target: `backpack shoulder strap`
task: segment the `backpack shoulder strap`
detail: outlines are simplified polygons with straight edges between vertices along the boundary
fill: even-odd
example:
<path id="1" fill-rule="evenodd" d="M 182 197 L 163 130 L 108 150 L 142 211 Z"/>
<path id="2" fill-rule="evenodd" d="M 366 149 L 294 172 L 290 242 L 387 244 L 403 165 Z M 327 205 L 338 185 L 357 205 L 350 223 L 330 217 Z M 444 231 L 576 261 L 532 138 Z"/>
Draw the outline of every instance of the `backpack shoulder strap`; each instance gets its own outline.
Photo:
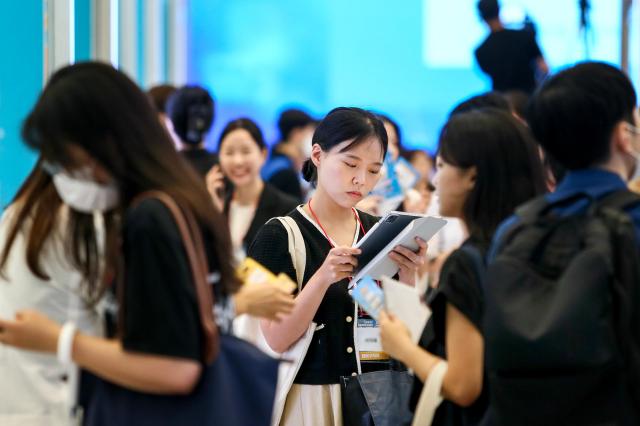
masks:
<path id="1" fill-rule="evenodd" d="M 204 337 L 203 357 L 207 364 L 211 364 L 216 358 L 219 351 L 219 334 L 213 311 L 214 302 L 213 293 L 207 281 L 208 268 L 205 249 L 202 238 L 201 231 L 197 222 L 191 211 L 181 209 L 174 199 L 166 193 L 154 190 L 143 193 L 135 199 L 132 205 L 136 205 L 145 199 L 155 199 L 161 202 L 170 213 L 179 231 L 189 264 L 195 289 L 201 325 Z"/>
<path id="2" fill-rule="evenodd" d="M 297 224 L 294 219 L 288 216 L 283 216 L 281 217 L 277 217 L 271 220 L 278 220 L 283 226 L 287 232 L 288 236 L 288 243 L 289 253 L 291 257 L 292 263 L 296 272 L 296 278 L 298 287 L 298 291 L 301 291 L 303 282 L 306 265 L 306 249 L 304 239 Z"/>
<path id="3" fill-rule="evenodd" d="M 534 220 L 538 217 L 547 209 L 550 204 L 545 196 L 540 196 L 523 204 L 516 208 L 515 213 L 520 219 L 523 222 L 530 222 Z"/>
<path id="4" fill-rule="evenodd" d="M 584 199 L 593 201 L 593 196 L 583 192 L 579 192 L 566 198 L 554 201 L 549 201 L 546 194 L 533 199 L 516 208 L 515 214 L 520 218 L 522 223 L 530 224 L 536 221 L 539 217 L 544 215 L 550 211 L 551 209 L 565 205 L 570 205 L 580 200 Z"/>
<path id="5" fill-rule="evenodd" d="M 600 208 L 605 207 L 614 209 L 619 210 L 624 210 L 635 205 L 636 204 L 640 204 L 640 195 L 637 194 L 625 188 L 611 193 L 602 198 L 598 201 L 598 205 Z"/>
<path id="6" fill-rule="evenodd" d="M 612 282 L 612 290 L 615 309 L 614 316 L 614 323 L 619 343 L 627 372 L 627 384 L 632 399 L 636 404 L 640 404 L 640 340 L 640 334 L 637 325 L 640 320 L 640 290 L 637 283 L 640 282 L 640 254 L 637 248 L 635 226 L 626 210 L 632 207 L 640 205 L 640 195 L 625 188 L 611 193 L 600 199 L 596 205 L 612 234 L 613 270 L 615 277 Z"/>

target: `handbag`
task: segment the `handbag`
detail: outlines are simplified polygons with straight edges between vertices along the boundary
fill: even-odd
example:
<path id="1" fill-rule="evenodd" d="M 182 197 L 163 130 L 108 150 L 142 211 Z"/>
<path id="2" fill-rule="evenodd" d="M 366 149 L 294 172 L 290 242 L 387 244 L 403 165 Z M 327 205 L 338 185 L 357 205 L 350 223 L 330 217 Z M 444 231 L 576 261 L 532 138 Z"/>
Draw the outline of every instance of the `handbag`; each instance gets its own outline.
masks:
<path id="1" fill-rule="evenodd" d="M 361 374 L 354 376 L 341 378 L 343 417 L 344 426 L 398 426 L 402 425 L 423 426 L 431 425 L 436 411 L 443 399 L 441 395 L 442 382 L 448 366 L 445 361 L 441 361 L 433 367 L 426 381 L 420 396 L 415 412 L 412 414 L 409 409 L 409 401 L 413 380 L 412 376 L 407 371 L 384 370 Z"/>
<path id="2" fill-rule="evenodd" d="M 168 425 L 266 426 L 270 424 L 277 381 L 279 360 L 270 357 L 249 343 L 230 335 L 219 334 L 213 314 L 213 293 L 207 282 L 208 267 L 199 226 L 190 212 L 181 210 L 171 197 L 159 191 L 151 191 L 141 195 L 135 202 L 150 198 L 160 200 L 171 213 L 180 232 L 194 280 L 205 344 L 203 356 L 204 362 L 201 377 L 193 392 L 188 395 L 157 395 L 134 391 L 100 379 L 96 380 L 84 417 L 84 424 L 92 426 L 113 425 L 125 426 Z"/>
<path id="3" fill-rule="evenodd" d="M 366 373 L 355 376 L 345 376 L 341 377 L 343 417 L 344 426 L 395 426 L 408 424 L 412 417 L 408 403 L 412 387 L 413 379 L 406 371 L 398 371 L 390 369 Z"/>

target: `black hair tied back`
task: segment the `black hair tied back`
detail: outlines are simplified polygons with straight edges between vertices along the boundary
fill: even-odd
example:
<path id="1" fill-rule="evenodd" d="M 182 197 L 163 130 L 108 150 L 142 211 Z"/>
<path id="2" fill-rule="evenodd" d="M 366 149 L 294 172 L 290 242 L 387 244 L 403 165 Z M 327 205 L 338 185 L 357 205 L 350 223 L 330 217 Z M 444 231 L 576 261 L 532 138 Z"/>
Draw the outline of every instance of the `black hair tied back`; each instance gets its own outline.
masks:
<path id="1" fill-rule="evenodd" d="M 303 177 L 307 182 L 314 183 L 317 179 L 317 169 L 311 158 L 308 158 L 303 164 L 302 169 L 302 173 Z"/>
<path id="2" fill-rule="evenodd" d="M 375 138 L 380 143 L 382 150 L 382 159 L 386 153 L 388 141 L 386 131 L 382 122 L 375 114 L 359 108 L 351 107 L 339 107 L 330 111 L 317 127 L 313 135 L 312 144 L 319 145 L 323 152 L 328 152 L 337 146 L 345 142 L 350 141 L 348 145 L 341 148 L 341 152 L 347 151 L 371 138 Z M 311 159 L 307 159 L 302 167 L 303 178 L 315 186 L 318 176 L 317 169 Z"/>

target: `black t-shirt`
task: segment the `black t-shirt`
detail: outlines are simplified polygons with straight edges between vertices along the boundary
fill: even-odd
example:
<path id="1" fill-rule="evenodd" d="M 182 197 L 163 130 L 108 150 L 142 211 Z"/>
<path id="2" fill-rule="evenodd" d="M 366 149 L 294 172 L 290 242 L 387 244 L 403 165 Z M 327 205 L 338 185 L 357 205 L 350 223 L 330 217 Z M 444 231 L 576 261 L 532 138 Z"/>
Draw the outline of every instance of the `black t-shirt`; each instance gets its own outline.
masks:
<path id="1" fill-rule="evenodd" d="M 125 215 L 123 231 L 123 251 L 125 264 L 124 293 L 124 306 L 125 312 L 122 343 L 125 349 L 131 351 L 173 357 L 201 360 L 203 342 L 197 300 L 190 267 L 181 237 L 172 215 L 160 201 L 153 199 L 148 199 L 129 209 Z M 208 257 L 210 273 L 213 278 L 216 274 L 217 266 L 212 234 L 203 231 L 204 242 Z M 216 290 L 216 298 L 223 296 Z M 219 284 L 213 287 L 219 289 Z"/>
<path id="2" fill-rule="evenodd" d="M 218 158 L 216 154 L 209 151 L 203 148 L 198 149 L 186 150 L 180 151 L 181 155 L 196 169 L 201 176 L 205 177 L 212 167 L 218 163 Z"/>
<path id="3" fill-rule="evenodd" d="M 473 325 L 482 333 L 482 323 L 484 308 L 484 300 L 482 284 L 478 283 L 477 272 L 472 259 L 467 253 L 459 249 L 454 251 L 444 263 L 441 272 L 438 288 L 429 295 L 428 303 L 432 310 L 432 316 L 424 330 L 419 343 L 420 346 L 436 356 L 446 359 L 446 308 L 447 302 L 451 304 L 470 320 Z M 489 402 L 487 386 L 488 381 L 484 380 L 482 392 L 476 401 L 469 407 L 461 407 L 445 399 L 437 410 L 432 425 L 437 426 L 464 426 L 479 425 L 485 417 Z M 422 382 L 415 378 L 411 401 L 411 406 L 415 409 L 423 386 Z M 485 255 L 488 247 L 469 238 L 463 245 L 472 245 Z"/>
<path id="4" fill-rule="evenodd" d="M 526 93 L 532 93 L 536 86 L 535 75 L 535 60 L 543 56 L 532 32 L 524 30 L 513 30 L 506 29 L 496 32 L 492 32 L 476 50 L 475 55 L 481 69 L 492 78 L 493 90 L 499 91 L 520 90 Z"/>
<path id="5" fill-rule="evenodd" d="M 354 339 L 353 326 L 355 305 L 348 292 L 348 280 L 345 279 L 330 286 L 325 295 L 312 321 L 325 327 L 316 331 L 313 340 L 294 383 L 318 385 L 339 383 L 340 376 L 349 376 L 357 371 L 356 352 L 354 348 Z M 289 253 L 287 232 L 279 221 L 274 220 L 264 225 L 249 248 L 247 255 L 257 261 L 276 274 L 284 272 L 295 282 L 297 281 L 294 267 Z M 303 281 L 303 287 L 324 262 L 332 246 L 321 231 L 297 209 L 287 215 L 294 219 L 298 225 L 305 242 L 306 252 L 306 266 Z M 366 232 L 379 220 L 375 217 L 359 211 L 357 213 Z M 362 232 L 358 230 L 358 239 L 362 238 Z M 363 370 L 371 371 L 377 367 L 366 369 L 363 365 Z M 387 364 L 379 363 L 383 368 L 388 368 Z"/>

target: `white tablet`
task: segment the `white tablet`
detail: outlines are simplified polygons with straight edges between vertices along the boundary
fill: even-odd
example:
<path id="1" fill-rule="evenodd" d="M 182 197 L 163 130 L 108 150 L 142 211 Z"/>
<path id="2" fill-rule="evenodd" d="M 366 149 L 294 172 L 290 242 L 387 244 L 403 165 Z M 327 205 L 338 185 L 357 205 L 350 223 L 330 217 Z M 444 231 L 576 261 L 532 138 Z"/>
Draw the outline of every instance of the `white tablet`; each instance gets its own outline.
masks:
<path id="1" fill-rule="evenodd" d="M 396 246 L 401 245 L 413 251 L 417 251 L 419 247 L 414 238 L 419 237 L 427 242 L 448 222 L 441 218 L 415 215 L 398 212 L 391 212 L 379 221 L 355 247 L 362 249 L 362 253 L 358 257 L 358 265 L 352 284 L 356 283 L 363 277 L 367 275 L 379 280 L 384 276 L 394 276 L 398 270 L 398 265 L 387 256 Z"/>

